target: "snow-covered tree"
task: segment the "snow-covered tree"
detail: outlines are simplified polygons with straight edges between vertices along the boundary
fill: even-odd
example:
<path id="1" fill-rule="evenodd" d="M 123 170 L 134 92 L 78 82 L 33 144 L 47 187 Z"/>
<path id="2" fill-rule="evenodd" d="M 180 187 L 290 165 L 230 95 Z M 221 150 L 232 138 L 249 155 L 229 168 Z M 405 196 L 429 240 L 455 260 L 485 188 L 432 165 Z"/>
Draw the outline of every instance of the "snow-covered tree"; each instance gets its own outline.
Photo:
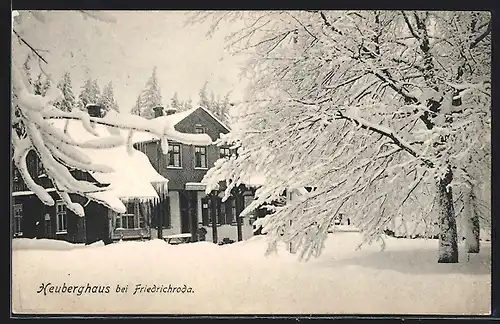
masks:
<path id="1" fill-rule="evenodd" d="M 41 71 L 33 82 L 33 86 L 34 92 L 35 94 L 44 96 L 48 90 L 51 86 L 51 84 L 50 79 L 45 76 Z"/>
<path id="2" fill-rule="evenodd" d="M 154 113 L 153 108 L 162 105 L 162 97 L 160 88 L 158 83 L 157 76 L 157 67 L 155 66 L 152 73 L 151 77 L 147 81 L 145 89 L 141 92 L 140 99 L 140 115 L 148 119 L 154 118 Z"/>
<path id="3" fill-rule="evenodd" d="M 139 95 L 136 101 L 136 102 L 130 111 L 131 114 L 140 115 L 140 99 L 141 101 L 140 95 Z"/>
<path id="4" fill-rule="evenodd" d="M 175 92 L 172 97 L 170 101 L 170 107 L 177 110 L 177 111 L 181 111 L 183 107 L 182 104 L 178 98 L 178 94 L 179 93 Z"/>
<path id="5" fill-rule="evenodd" d="M 214 30 L 221 20 L 244 20 L 248 26 L 229 37 L 229 49 L 236 53 L 246 53 L 249 57 L 244 73 L 252 80 L 244 103 L 238 105 L 231 117 L 232 131 L 219 142 L 234 144 L 238 149 L 238 156 L 218 161 L 205 178 L 208 193 L 224 178 L 228 183 L 226 194 L 257 171 L 267 180 L 256 192 L 256 199 L 243 213 L 274 200 L 284 191 L 309 186 L 317 188 L 302 199 L 277 208 L 274 214 L 263 219 L 262 224 L 270 237 L 270 251 L 275 250 L 279 240 L 295 243 L 304 258 L 321 253 L 331 220 L 340 212 L 346 214 L 363 232 L 368 243 L 383 239 L 382 231 L 397 218 L 436 221 L 439 225 L 439 262 L 458 262 L 457 234 L 454 192 L 464 178 L 463 167 L 485 168 L 490 160 L 484 158 L 481 163 L 470 164 L 467 154 L 490 140 L 489 128 L 491 107 L 490 42 L 491 18 L 488 12 L 462 12 L 324 11 L 315 10 L 304 12 L 234 12 L 197 14 L 198 22 L 217 14 Z"/>
<path id="6" fill-rule="evenodd" d="M 92 104 L 96 104 L 99 102 L 100 94 L 100 90 L 96 80 L 92 79 L 93 78 L 88 78 L 84 83 L 81 89 L 81 91 L 79 95 L 79 105 L 78 105 L 81 110 L 84 110 L 87 105 Z"/>
<path id="7" fill-rule="evenodd" d="M 69 71 L 66 71 L 57 86 L 57 88 L 61 90 L 63 97 L 61 101 L 53 103 L 55 107 L 64 111 L 72 111 L 75 106 L 75 97 L 73 91 L 71 77 Z"/>
<path id="8" fill-rule="evenodd" d="M 118 111 L 119 111 L 118 105 L 114 97 L 114 94 L 113 85 L 111 81 L 105 85 L 103 89 L 102 94 L 99 99 L 99 103 L 103 106 L 105 111 L 109 111 L 111 109 Z"/>
<path id="9" fill-rule="evenodd" d="M 230 102 L 229 98 L 231 92 L 228 92 L 222 100 L 219 95 L 216 96 L 213 90 L 208 90 L 208 82 L 205 82 L 203 86 L 199 91 L 199 99 L 198 104 L 203 107 L 210 111 L 223 122 L 227 123 L 228 119 L 228 113 L 230 106 Z"/>
<path id="10" fill-rule="evenodd" d="M 57 193 L 65 203 L 68 209 L 83 217 L 84 213 L 83 206 L 72 201 L 70 195 L 77 194 L 107 206 L 118 212 L 125 212 L 126 208 L 117 196 L 112 202 L 98 194 L 108 189 L 98 187 L 92 183 L 75 179 L 68 168 L 91 172 L 114 172 L 109 166 L 94 164 L 79 148 L 85 148 L 104 149 L 123 145 L 125 141 L 122 136 L 112 135 L 106 138 L 98 137 L 94 140 L 83 141 L 79 139 L 70 137 L 52 124 L 53 119 L 79 120 L 89 133 L 97 135 L 91 124 L 102 124 L 115 129 L 122 129 L 128 131 L 127 146 L 132 153 L 132 135 L 134 131 L 149 132 L 161 138 L 162 148 L 167 153 L 169 139 L 192 145 L 208 145 L 212 142 L 207 134 L 185 134 L 177 132 L 174 128 L 149 121 L 141 117 L 122 114 L 115 112 L 109 113 L 103 118 L 90 117 L 86 111 L 75 110 L 68 112 L 55 108 L 53 104 L 63 99 L 63 93 L 56 87 L 51 87 L 44 96 L 35 94 L 29 89 L 27 75 L 22 66 L 28 50 L 42 56 L 22 38 L 23 42 L 13 42 L 12 51 L 12 86 L 13 90 L 12 135 L 11 140 L 13 151 L 13 160 L 28 188 L 46 205 L 54 205 L 54 200 L 46 190 L 35 182 L 28 171 L 26 157 L 31 150 L 35 151 L 43 166 Z M 104 21 L 113 21 L 110 15 L 98 12 L 82 13 Z M 13 35 L 22 35 L 15 29 L 22 29 L 22 24 L 14 20 L 13 27 Z M 26 132 L 24 136 L 19 136 L 14 130 L 18 126 L 24 128 Z M 20 15 L 31 15 L 29 11 L 20 13 Z M 43 16 L 43 12 L 37 12 L 38 17 Z"/>

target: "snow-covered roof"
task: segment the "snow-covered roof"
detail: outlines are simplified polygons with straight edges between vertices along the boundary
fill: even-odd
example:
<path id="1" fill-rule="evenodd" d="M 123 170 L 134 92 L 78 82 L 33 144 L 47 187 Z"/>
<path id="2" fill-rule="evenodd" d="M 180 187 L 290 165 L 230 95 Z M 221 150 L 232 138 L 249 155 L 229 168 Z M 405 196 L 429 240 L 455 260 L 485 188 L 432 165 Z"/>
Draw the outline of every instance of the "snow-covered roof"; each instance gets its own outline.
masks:
<path id="1" fill-rule="evenodd" d="M 211 116 L 213 118 L 220 124 L 228 131 L 230 131 L 229 127 L 227 126 L 211 112 L 207 109 L 203 107 L 199 106 L 199 107 L 194 108 L 184 111 L 168 115 L 157 117 L 151 120 L 153 122 L 163 124 L 169 124 L 173 126 L 177 125 L 179 123 L 197 110 L 201 109 Z M 158 140 L 158 137 L 151 133 L 141 132 L 135 132 L 133 135 L 133 143 L 146 142 L 156 140 Z"/>
<path id="2" fill-rule="evenodd" d="M 121 145 L 113 148 L 102 148 L 98 149 L 90 148 L 77 148 L 89 157 L 94 164 L 107 165 L 115 170 L 111 173 L 90 172 L 92 176 L 101 183 L 106 183 L 110 184 L 106 192 L 106 196 L 112 195 L 122 199 L 138 198 L 142 199 L 157 198 L 158 195 L 155 189 L 156 185 L 166 186 L 168 181 L 156 171 L 145 154 L 134 149 L 130 155 L 125 145 Z M 67 128 L 67 132 L 70 137 L 79 142 L 115 135 L 121 136 L 126 140 L 126 132 L 111 128 L 98 124 L 94 124 L 94 128 L 99 136 L 99 138 L 87 131 L 79 120 L 70 120 Z M 65 127 L 66 120 L 54 120 L 53 124 L 62 131 Z"/>

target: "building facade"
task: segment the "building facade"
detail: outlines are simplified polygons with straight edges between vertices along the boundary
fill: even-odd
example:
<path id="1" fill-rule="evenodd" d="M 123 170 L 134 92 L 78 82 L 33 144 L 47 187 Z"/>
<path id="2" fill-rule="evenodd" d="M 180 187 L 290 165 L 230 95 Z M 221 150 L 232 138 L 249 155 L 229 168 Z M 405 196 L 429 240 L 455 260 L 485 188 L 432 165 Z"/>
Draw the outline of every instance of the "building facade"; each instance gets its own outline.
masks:
<path id="1" fill-rule="evenodd" d="M 55 202 L 55 206 L 47 206 L 28 188 L 13 163 L 12 184 L 12 237 L 17 238 L 43 238 L 64 240 L 75 243 L 91 243 L 102 240 L 106 243 L 122 239 L 148 239 L 151 235 L 150 227 L 153 214 L 164 209 L 167 180 L 157 173 L 142 152 L 136 151 L 131 154 L 127 153 L 127 148 L 123 145 L 117 147 L 102 149 L 80 149 L 93 163 L 110 166 L 115 172 L 102 174 L 85 172 L 78 170 L 69 170 L 75 178 L 93 183 L 100 187 L 106 187 L 107 194 L 103 196 L 121 200 L 127 209 L 125 213 L 120 214 L 105 206 L 77 195 L 70 195 L 73 201 L 81 204 L 84 208 L 85 216 L 81 217 L 68 210 L 56 191 L 51 181 L 46 174 L 35 151 L 30 151 L 27 157 L 27 169 L 34 181 L 48 190 Z M 53 126 L 61 129 L 65 128 L 69 135 L 76 140 L 82 141 L 96 139 L 95 135 L 88 133 L 79 120 L 72 120 L 66 125 L 64 120 L 53 120 Z M 111 130 L 100 124 L 94 124 L 94 130 L 101 137 L 120 134 L 119 130 Z M 87 110 L 92 117 L 105 118 L 99 106 L 89 105 Z"/>
<path id="2" fill-rule="evenodd" d="M 253 200 L 253 191 L 250 189 L 242 191 L 240 197 L 232 196 L 226 201 L 222 202 L 222 190 L 216 193 L 215 200 L 205 194 L 206 185 L 201 182 L 207 172 L 219 158 L 230 156 L 233 152 L 227 147 L 219 147 L 214 144 L 207 146 L 184 145 L 176 142 L 170 141 L 167 155 L 162 151 L 159 139 L 147 134 L 138 134 L 134 139 L 136 149 L 145 153 L 156 170 L 163 176 L 169 180 L 168 189 L 168 209 L 159 218 L 155 217 L 152 224 L 153 228 L 161 227 L 162 235 L 185 233 L 191 233 L 201 223 L 209 228 L 213 227 L 212 218 L 215 218 L 216 225 L 236 225 L 238 220 L 236 216 L 238 208 L 246 206 Z M 221 121 L 205 108 L 200 107 L 181 112 L 169 111 L 164 111 L 162 107 L 155 107 L 155 119 L 161 122 L 173 124 L 175 129 L 180 132 L 197 134 L 202 133 L 209 135 L 213 142 L 223 134 L 229 133 L 230 129 Z M 216 215 L 212 217 L 212 206 L 215 202 Z M 241 197 L 242 203 L 239 207 L 238 201 Z"/>

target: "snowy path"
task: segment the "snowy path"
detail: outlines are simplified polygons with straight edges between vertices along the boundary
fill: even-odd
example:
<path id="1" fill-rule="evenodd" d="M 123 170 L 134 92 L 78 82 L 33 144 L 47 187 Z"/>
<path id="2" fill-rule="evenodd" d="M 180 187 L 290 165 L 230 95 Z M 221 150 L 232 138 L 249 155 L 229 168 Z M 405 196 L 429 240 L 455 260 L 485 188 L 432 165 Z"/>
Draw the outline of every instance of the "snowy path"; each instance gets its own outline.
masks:
<path id="1" fill-rule="evenodd" d="M 455 314 L 488 313 L 490 308 L 490 244 L 484 243 L 480 254 L 471 256 L 470 261 L 461 253 L 461 264 L 437 264 L 436 241 L 389 239 L 385 252 L 379 252 L 379 247 L 374 245 L 354 252 L 360 238 L 358 233 L 338 233 L 329 237 L 325 251 L 321 257 L 305 263 L 283 251 L 276 256 L 264 257 L 265 237 L 257 237 L 245 242 L 217 247 L 209 242 L 171 246 L 161 241 L 132 242 L 67 250 L 47 247 L 43 250 L 33 248 L 21 249 L 25 244 L 18 244 L 13 253 L 13 309 L 22 312 L 57 313 L 202 314 L 343 314 L 355 313 L 418 314 Z M 53 285 L 96 285 L 109 286 L 110 293 L 64 293 L 37 293 L 41 284 L 49 282 Z M 136 284 L 147 286 L 185 286 L 194 289 L 192 293 L 145 292 L 133 294 Z M 116 293 L 116 285 L 128 286 L 127 293 Z"/>

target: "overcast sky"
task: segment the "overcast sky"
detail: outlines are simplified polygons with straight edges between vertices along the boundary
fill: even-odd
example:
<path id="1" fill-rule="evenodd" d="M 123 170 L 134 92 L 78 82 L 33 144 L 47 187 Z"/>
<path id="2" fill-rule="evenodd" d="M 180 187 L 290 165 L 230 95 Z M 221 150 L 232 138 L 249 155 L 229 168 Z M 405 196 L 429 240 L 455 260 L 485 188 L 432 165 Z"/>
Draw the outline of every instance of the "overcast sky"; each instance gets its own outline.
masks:
<path id="1" fill-rule="evenodd" d="M 178 11 L 121 11 L 107 12 L 117 19 L 114 24 L 83 17 L 79 12 L 53 11 L 46 14 L 44 24 L 28 15 L 20 22 L 19 31 L 28 42 L 38 49 L 45 49 L 51 52 L 40 51 L 48 61 L 46 69 L 57 82 L 66 69 L 71 72 L 75 95 L 78 96 L 81 86 L 88 75 L 97 79 L 101 88 L 110 81 L 114 83 L 115 96 L 122 111 L 130 111 L 151 73 L 155 65 L 158 69 L 157 74 L 162 93 L 164 104 L 168 103 L 174 92 L 178 92 L 179 98 L 185 100 L 190 98 L 197 104 L 199 91 L 205 81 L 209 81 L 209 89 L 222 96 L 233 90 L 232 99 L 237 100 L 242 97 L 243 82 L 239 80 L 239 68 L 242 60 L 231 56 L 224 51 L 224 32 L 217 33 L 213 38 L 207 38 L 208 23 L 185 26 L 186 13 Z M 233 25 L 222 29 L 225 33 L 237 27 Z"/>

